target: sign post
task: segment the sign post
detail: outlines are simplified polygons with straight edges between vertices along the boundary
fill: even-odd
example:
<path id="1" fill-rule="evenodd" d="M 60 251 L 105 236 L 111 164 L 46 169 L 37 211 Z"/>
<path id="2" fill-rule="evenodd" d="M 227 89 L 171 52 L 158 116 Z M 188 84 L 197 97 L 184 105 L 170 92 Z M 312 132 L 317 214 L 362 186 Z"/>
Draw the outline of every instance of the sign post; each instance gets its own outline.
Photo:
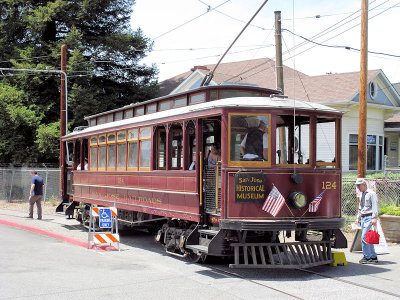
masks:
<path id="1" fill-rule="evenodd" d="M 120 246 L 119 244 L 120 240 L 118 232 L 118 228 L 117 209 L 114 203 L 114 207 L 94 207 L 91 204 L 90 213 L 90 223 L 88 239 L 88 249 L 90 248 L 90 244 L 92 241 L 97 251 L 97 244 L 109 244 L 116 243 L 117 245 L 118 251 L 120 251 Z M 100 229 L 109 229 L 109 231 L 102 230 L 101 233 L 96 233 L 96 217 L 98 217 Z"/>

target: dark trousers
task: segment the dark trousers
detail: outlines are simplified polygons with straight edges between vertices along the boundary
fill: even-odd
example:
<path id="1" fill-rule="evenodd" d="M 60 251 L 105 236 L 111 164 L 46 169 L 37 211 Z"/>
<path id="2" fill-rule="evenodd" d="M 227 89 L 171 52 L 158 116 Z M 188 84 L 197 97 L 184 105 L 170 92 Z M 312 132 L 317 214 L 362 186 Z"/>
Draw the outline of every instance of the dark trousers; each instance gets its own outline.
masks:
<path id="1" fill-rule="evenodd" d="M 42 219 L 42 211 L 41 202 L 43 195 L 32 195 L 34 196 L 30 196 L 29 201 L 29 217 L 33 218 L 33 213 L 34 205 L 36 202 L 37 207 L 38 219 Z"/>

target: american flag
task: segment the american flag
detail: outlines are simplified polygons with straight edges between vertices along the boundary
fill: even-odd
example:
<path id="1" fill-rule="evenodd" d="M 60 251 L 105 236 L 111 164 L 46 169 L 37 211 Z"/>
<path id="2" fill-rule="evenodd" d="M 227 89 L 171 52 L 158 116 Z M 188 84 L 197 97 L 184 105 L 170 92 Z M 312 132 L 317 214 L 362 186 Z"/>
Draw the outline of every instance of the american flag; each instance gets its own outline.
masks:
<path id="1" fill-rule="evenodd" d="M 325 190 L 323 190 L 323 192 L 316 197 L 309 205 L 309 212 L 316 212 L 318 208 L 323 196 L 325 192 Z"/>
<path id="2" fill-rule="evenodd" d="M 282 207 L 285 202 L 285 198 L 283 197 L 275 186 L 274 185 L 266 200 L 263 205 L 262 210 L 263 210 L 269 213 L 275 217 L 278 214 Z"/>

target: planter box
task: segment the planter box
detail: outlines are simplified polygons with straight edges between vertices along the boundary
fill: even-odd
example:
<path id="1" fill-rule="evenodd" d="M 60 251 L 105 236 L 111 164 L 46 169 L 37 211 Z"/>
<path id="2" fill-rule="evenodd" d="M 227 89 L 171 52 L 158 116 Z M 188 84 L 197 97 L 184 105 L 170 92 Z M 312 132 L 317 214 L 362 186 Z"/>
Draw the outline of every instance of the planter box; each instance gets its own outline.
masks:
<path id="1" fill-rule="evenodd" d="M 379 217 L 381 224 L 385 237 L 388 242 L 400 243 L 400 216 L 386 215 L 380 215 Z"/>

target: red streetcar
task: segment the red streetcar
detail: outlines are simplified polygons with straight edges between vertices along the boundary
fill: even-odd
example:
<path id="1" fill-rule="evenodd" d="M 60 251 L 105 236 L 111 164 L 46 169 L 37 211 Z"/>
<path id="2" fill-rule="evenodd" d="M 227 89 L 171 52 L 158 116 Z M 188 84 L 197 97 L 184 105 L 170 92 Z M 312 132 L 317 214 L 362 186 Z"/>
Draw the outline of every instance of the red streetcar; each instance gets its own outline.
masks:
<path id="1" fill-rule="evenodd" d="M 65 214 L 72 215 L 75 209 L 80 220 L 87 221 L 89 204 L 118 207 L 118 219 L 123 225 L 145 227 L 156 233 L 156 240 L 163 244 L 168 253 L 190 257 L 198 262 L 208 256 L 232 257 L 230 267 L 272 268 L 309 267 L 332 262 L 331 248 L 343 248 L 348 244 L 340 229 L 345 223 L 341 215 L 341 151 L 340 147 L 341 113 L 331 108 L 318 104 L 287 99 L 278 95 L 278 91 L 246 86 L 223 85 L 205 87 L 132 105 L 87 117 L 88 127 L 78 129 L 63 137 L 63 143 L 73 144 L 72 167 L 63 166 L 63 203 L 70 203 Z M 89 162 L 87 170 L 78 163 L 84 161 L 87 157 Z"/>

